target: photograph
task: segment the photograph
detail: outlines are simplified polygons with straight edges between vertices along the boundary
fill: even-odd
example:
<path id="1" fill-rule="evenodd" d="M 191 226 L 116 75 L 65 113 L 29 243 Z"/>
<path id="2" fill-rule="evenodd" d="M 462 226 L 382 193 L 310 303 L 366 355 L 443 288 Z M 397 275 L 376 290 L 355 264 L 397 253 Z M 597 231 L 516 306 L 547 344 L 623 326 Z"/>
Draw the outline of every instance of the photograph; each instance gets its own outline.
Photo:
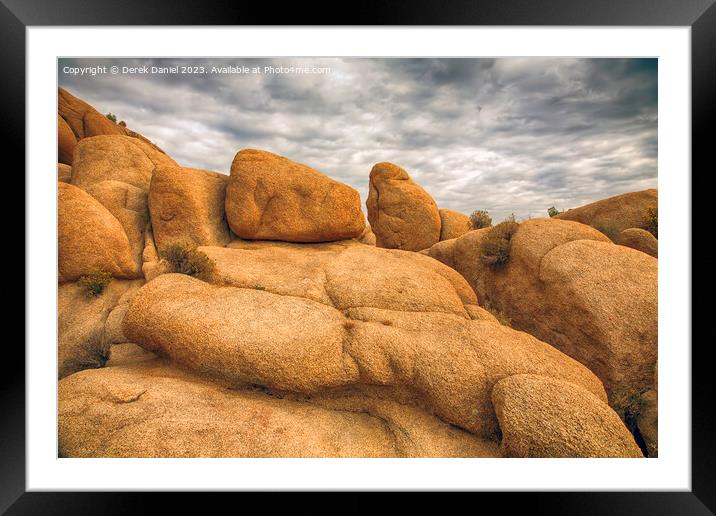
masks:
<path id="1" fill-rule="evenodd" d="M 110 458 L 593 458 L 658 459 L 658 315 L 659 57 L 118 57 L 114 56 L 57 58 L 57 356 L 56 383 L 57 458 L 67 459 Z"/>

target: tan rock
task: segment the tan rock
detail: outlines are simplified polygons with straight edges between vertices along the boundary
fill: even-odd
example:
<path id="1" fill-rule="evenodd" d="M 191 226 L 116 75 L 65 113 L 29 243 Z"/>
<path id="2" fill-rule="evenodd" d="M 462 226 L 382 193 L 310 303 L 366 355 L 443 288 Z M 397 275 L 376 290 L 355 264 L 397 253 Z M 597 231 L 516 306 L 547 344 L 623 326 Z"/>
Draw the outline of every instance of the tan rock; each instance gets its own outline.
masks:
<path id="1" fill-rule="evenodd" d="M 152 177 L 149 193 L 149 206 L 155 242 L 160 250 L 173 242 L 188 242 L 196 245 L 225 246 L 231 239 L 226 219 L 224 204 L 229 176 L 218 173 L 196 169 L 164 166 L 157 168 Z"/>
<path id="2" fill-rule="evenodd" d="M 269 152 L 245 148 L 236 155 L 231 167 L 231 176 L 226 195 L 226 213 L 231 230 L 240 238 L 256 240 L 278 240 L 294 242 L 317 242 L 350 239 L 360 236 L 365 227 L 365 219 L 360 208 L 360 197 L 357 191 L 307 166 Z"/>
<path id="3" fill-rule="evenodd" d="M 141 279 L 128 282 L 126 289 L 118 299 L 107 316 L 102 337 L 102 341 L 104 348 L 114 347 L 115 344 L 122 344 L 127 342 L 127 338 L 123 334 L 123 321 L 131 301 L 138 290 L 144 282 Z"/>
<path id="4" fill-rule="evenodd" d="M 426 191 L 412 180 L 405 170 L 393 164 L 384 162 L 376 164 L 371 171 L 370 176 L 369 195 L 367 201 L 368 218 L 372 229 L 375 234 L 377 247 L 417 251 L 428 248 L 440 240 L 441 222 L 440 216 L 436 203 Z"/>
<path id="5" fill-rule="evenodd" d="M 631 228 L 645 228 L 647 221 L 648 209 L 657 206 L 658 200 L 658 189 L 648 189 L 642 191 L 626 193 L 594 202 L 578 208 L 568 210 L 556 216 L 557 219 L 577 221 L 595 227 L 612 239 L 616 239 L 621 231 Z"/>
<path id="6" fill-rule="evenodd" d="M 452 239 L 461 236 L 471 230 L 470 218 L 468 216 L 453 210 L 442 208 L 439 211 L 441 222 L 440 241 Z"/>
<path id="7" fill-rule="evenodd" d="M 59 286 L 58 291 L 58 373 L 59 379 L 82 369 L 102 367 L 107 360 L 112 339 L 107 337 L 112 335 L 111 327 L 108 335 L 107 328 L 108 318 L 123 295 L 139 288 L 142 281 L 112 280 L 101 294 L 95 297 L 88 296 L 86 291 L 79 283 L 66 283 Z"/>
<path id="8" fill-rule="evenodd" d="M 72 95 L 66 90 L 60 87 L 58 90 L 58 115 L 63 118 L 78 140 L 91 136 L 118 134 L 124 135 L 122 128 L 100 113 L 90 105 L 82 100 Z"/>
<path id="9" fill-rule="evenodd" d="M 178 166 L 171 158 L 138 139 L 119 135 L 109 136 L 105 135 L 82 139 L 77 145 L 73 163 L 73 171 L 72 184 L 80 188 L 85 189 L 94 184 L 108 180 L 126 183 L 142 190 L 148 193 L 152 174 L 157 166 Z"/>
<path id="10" fill-rule="evenodd" d="M 141 268 L 144 245 L 145 227 L 149 219 L 147 196 L 152 176 L 156 168 L 162 166 L 176 166 L 175 162 L 166 155 L 137 139 L 126 136 L 96 136 L 81 140 L 77 145 L 72 173 L 72 184 L 86 191 L 103 204 L 120 222 L 130 244 L 135 268 Z"/>
<path id="11" fill-rule="evenodd" d="M 89 104 L 71 94 L 66 90 L 60 87 L 58 91 L 58 117 L 62 119 L 78 141 L 85 138 L 103 135 L 115 135 L 128 136 L 149 146 L 159 153 L 164 152 L 149 140 L 140 134 L 128 129 L 124 123 L 115 124 Z M 70 161 L 66 164 L 72 164 L 70 153 Z"/>
<path id="12" fill-rule="evenodd" d="M 70 183 L 71 179 L 71 166 L 62 163 L 58 163 L 58 182 Z"/>
<path id="13" fill-rule="evenodd" d="M 465 305 L 465 309 L 472 320 L 489 321 L 487 322 L 499 323 L 498 319 L 494 315 L 484 308 L 477 305 Z"/>
<path id="14" fill-rule="evenodd" d="M 476 291 L 481 302 L 503 312 L 511 321 L 512 326 L 536 336 L 586 365 L 599 376 L 610 394 L 617 387 L 626 386 L 637 390 L 650 387 L 657 351 L 657 260 L 643 253 L 612 244 L 603 234 L 584 224 L 554 219 L 534 219 L 521 223 L 512 239 L 510 259 L 504 268 L 491 268 L 480 261 L 481 241 L 490 229 L 472 231 L 457 239 L 443 242 L 430 249 L 429 255 L 459 271 Z"/>
<path id="15" fill-rule="evenodd" d="M 369 245 L 376 246 L 376 238 L 370 226 L 371 225 L 366 225 L 366 226 L 363 232 L 356 240 L 364 244 Z"/>
<path id="16" fill-rule="evenodd" d="M 58 264 L 60 281 L 73 281 L 86 274 L 98 269 L 108 272 L 117 278 L 134 278 L 139 276 L 140 270 L 134 259 L 130 243 L 119 221 L 98 201 L 82 190 L 66 183 L 58 183 Z"/>
<path id="17" fill-rule="evenodd" d="M 658 240 L 650 233 L 644 229 L 636 228 L 629 228 L 621 232 L 615 243 L 641 251 L 655 258 L 658 258 Z"/>
<path id="18" fill-rule="evenodd" d="M 192 373 L 178 369 L 160 359 L 138 353 L 131 344 L 112 347 L 112 358 L 105 368 L 75 374 L 60 381 L 58 399 L 59 445 L 61 455 L 72 457 L 496 457 L 500 454 L 497 445 L 450 426 L 416 407 L 362 394 L 343 393 L 309 398 L 302 396 L 290 397 L 260 389 L 229 389 Z"/>
<path id="19" fill-rule="evenodd" d="M 111 180 L 104 180 L 90 185 L 86 188 L 87 192 L 100 202 L 120 222 L 129 241 L 136 267 L 141 268 L 142 264 L 142 254 L 144 246 L 145 229 L 149 219 L 147 203 L 147 193 L 143 190 L 128 183 Z"/>
<path id="20" fill-rule="evenodd" d="M 281 244 L 247 245 L 245 249 L 200 247 L 215 263 L 215 286 L 177 273 L 159 276 L 143 287 L 132 300 L 124 320 L 124 334 L 129 340 L 202 374 L 232 385 L 258 384 L 270 389 L 315 395 L 338 389 L 356 389 L 361 392 L 380 385 L 390 398 L 424 407 L 444 420 L 485 438 L 496 434 L 497 422 L 490 399 L 491 386 L 503 376 L 522 373 L 542 374 L 578 383 L 606 401 L 602 384 L 590 371 L 554 348 L 526 334 L 486 320 L 471 320 L 465 305 L 476 305 L 475 295 L 454 286 L 460 281 L 438 262 L 422 255 L 348 242 L 318 245 Z"/>
<path id="21" fill-rule="evenodd" d="M 258 288 L 281 295 L 302 297 L 343 310 L 350 307 L 371 306 L 394 310 L 431 311 L 448 313 L 467 317 L 463 304 L 477 304 L 475 293 L 458 273 L 434 260 L 416 254 L 375 248 L 350 241 L 320 244 L 306 244 L 263 242 L 250 242 L 235 240 L 225 248 L 203 247 L 199 249 L 215 263 L 214 277 L 216 282 L 244 288 Z"/>
<path id="22" fill-rule="evenodd" d="M 527 374 L 507 377 L 496 383 L 492 392 L 492 397 L 502 433 L 502 448 L 507 457 L 544 457 L 548 458 L 567 457 L 643 457 L 631 434 L 614 411 L 591 392 L 570 382 L 536 375 Z"/>
<path id="23" fill-rule="evenodd" d="M 68 165 L 72 165 L 73 153 L 74 149 L 77 143 L 77 139 L 69 126 L 62 117 L 58 115 L 58 162 Z"/>

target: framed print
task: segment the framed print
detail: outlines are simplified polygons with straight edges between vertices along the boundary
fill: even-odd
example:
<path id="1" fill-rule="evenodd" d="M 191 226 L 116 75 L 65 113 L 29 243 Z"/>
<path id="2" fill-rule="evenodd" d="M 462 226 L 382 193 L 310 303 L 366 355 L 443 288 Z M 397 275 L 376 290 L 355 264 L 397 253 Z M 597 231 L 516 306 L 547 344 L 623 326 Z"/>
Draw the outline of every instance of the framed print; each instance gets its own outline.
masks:
<path id="1" fill-rule="evenodd" d="M 246 12 L 222 2 L 201 6 L 155 2 L 124 8 L 108 3 L 6 3 L 2 8 L 7 142 L 24 156 L 26 203 L 25 354 L 4 380 L 2 508 L 12 514 L 44 512 L 126 512 L 134 492 L 353 491 L 351 510 L 366 510 L 372 491 L 455 491 L 500 494 L 540 512 L 710 514 L 713 509 L 713 412 L 703 343 L 692 344 L 692 168 L 704 168 L 713 113 L 716 8 L 709 2 L 552 3 L 549 10 L 521 3 L 367 4 L 352 19 L 327 19 L 322 26 L 288 12 Z"/>

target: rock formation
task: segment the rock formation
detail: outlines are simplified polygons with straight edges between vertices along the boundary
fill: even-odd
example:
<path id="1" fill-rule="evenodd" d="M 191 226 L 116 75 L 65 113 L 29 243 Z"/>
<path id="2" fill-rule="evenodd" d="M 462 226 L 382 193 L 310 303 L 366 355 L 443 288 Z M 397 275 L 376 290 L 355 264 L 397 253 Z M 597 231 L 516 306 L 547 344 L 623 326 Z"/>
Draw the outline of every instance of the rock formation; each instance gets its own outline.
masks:
<path id="1" fill-rule="evenodd" d="M 159 250 L 163 249 L 172 242 L 188 242 L 194 245 L 225 246 L 231 239 L 224 209 L 224 203 L 229 176 L 209 171 L 171 166 L 164 166 L 156 169 L 152 177 L 149 193 L 149 208 L 151 216 L 154 241 Z"/>
<path id="2" fill-rule="evenodd" d="M 71 179 L 71 166 L 62 163 L 58 163 L 58 182 L 70 183 Z"/>
<path id="3" fill-rule="evenodd" d="M 365 219 L 360 208 L 360 197 L 357 191 L 307 166 L 269 152 L 245 148 L 236 155 L 231 166 L 231 176 L 226 195 L 226 213 L 231 230 L 240 238 L 256 240 L 278 240 L 294 242 L 321 242 L 357 238 L 365 229 Z"/>
<path id="4" fill-rule="evenodd" d="M 645 230 L 640 228 L 630 228 L 621 231 L 615 243 L 638 250 L 656 258 L 658 257 L 658 241 L 652 234 Z"/>
<path id="5" fill-rule="evenodd" d="M 512 321 L 513 326 L 534 335 L 588 366 L 603 381 L 608 392 L 626 385 L 635 390 L 650 388 L 657 354 L 657 260 L 643 253 L 611 243 L 603 234 L 588 226 L 575 222 L 551 219 L 533 219 L 520 224 L 511 242 L 509 263 L 503 268 L 486 266 L 481 260 L 481 242 L 489 232 L 489 228 L 472 231 L 457 239 L 439 243 L 429 250 L 428 254 L 458 271 L 467 279 L 483 302 L 505 313 Z"/>
<path id="6" fill-rule="evenodd" d="M 658 189 L 648 189 L 643 191 L 626 193 L 594 202 L 578 208 L 570 209 L 554 217 L 558 219 L 575 221 L 592 226 L 605 234 L 615 241 L 619 233 L 626 229 L 633 228 L 643 228 L 647 225 L 648 210 L 657 206 L 658 202 Z"/>
<path id="7" fill-rule="evenodd" d="M 510 241 L 508 262 L 500 268 L 484 264 L 481 245 L 493 229 L 469 231 L 469 218 L 452 210 L 438 209 L 433 199 L 398 166 L 379 162 L 371 172 L 367 227 L 357 191 L 311 168 L 266 151 L 246 149 L 236 154 L 229 175 L 182 167 L 139 134 L 113 122 L 87 104 L 60 89 L 58 188 L 58 424 L 60 456 L 76 457 L 642 457 L 632 429 L 651 456 L 656 455 L 656 260 L 643 252 L 616 245 L 600 232 L 578 222 L 539 219 L 521 223 Z M 166 249 L 181 242 L 196 260 L 196 267 L 181 268 Z M 614 393 L 624 389 L 644 410 L 619 418 L 629 410 L 614 403 Z"/>
<path id="8" fill-rule="evenodd" d="M 163 152 L 159 147 L 140 134 L 130 130 L 122 123 L 117 124 L 99 112 L 89 104 L 71 94 L 59 86 L 58 91 L 58 127 L 59 139 L 58 143 L 59 159 L 60 163 L 72 164 L 72 153 L 73 147 L 71 133 L 75 143 L 85 138 L 102 135 L 116 135 L 127 136 L 150 146 L 156 151 Z"/>
<path id="9" fill-rule="evenodd" d="M 84 191 L 70 184 L 58 183 L 58 272 L 60 282 L 72 281 L 95 270 L 104 270 L 118 278 L 134 278 L 139 276 L 140 270 L 139 266 L 135 261 L 129 240 L 122 226 L 115 216 L 111 213 L 98 201 Z"/>
<path id="10" fill-rule="evenodd" d="M 453 210 L 442 208 L 439 211 L 441 222 L 440 241 L 447 240 L 459 237 L 471 230 L 470 218 L 468 216 Z"/>
<path id="11" fill-rule="evenodd" d="M 411 179 L 405 170 L 391 163 L 377 163 L 371 171 L 369 181 L 369 195 L 366 203 L 370 225 L 376 237 L 376 246 L 385 248 L 418 251 L 428 248 L 440 240 L 441 228 L 441 218 L 436 203 L 426 191 Z"/>
<path id="12" fill-rule="evenodd" d="M 77 143 L 77 139 L 72 130 L 62 117 L 58 114 L 58 162 L 64 164 L 71 166 L 72 162 L 74 149 Z"/>
<path id="13" fill-rule="evenodd" d="M 109 357 L 111 344 L 125 342 L 121 329 L 121 325 L 129 297 L 139 288 L 142 280 L 113 280 L 105 289 L 101 296 L 91 297 L 78 282 L 61 284 L 58 290 L 58 376 L 62 378 L 80 370 L 102 367 Z"/>
<path id="14" fill-rule="evenodd" d="M 503 437 L 502 443 L 507 457 L 641 457 L 642 453 L 629 432 L 617 415 L 608 405 L 583 388 L 572 383 L 542 376 L 525 374 L 510 376 L 498 382 L 492 392 L 492 396 Z"/>

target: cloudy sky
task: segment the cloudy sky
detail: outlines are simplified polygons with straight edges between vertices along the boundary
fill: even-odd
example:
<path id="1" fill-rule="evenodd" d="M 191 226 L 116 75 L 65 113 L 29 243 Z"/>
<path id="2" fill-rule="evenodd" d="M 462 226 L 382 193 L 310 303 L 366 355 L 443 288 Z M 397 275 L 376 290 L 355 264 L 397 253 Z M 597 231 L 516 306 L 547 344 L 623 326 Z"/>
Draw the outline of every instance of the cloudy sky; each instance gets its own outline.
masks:
<path id="1" fill-rule="evenodd" d="M 233 157 L 242 148 L 266 149 L 306 164 L 357 189 L 366 203 L 369 170 L 376 162 L 389 161 L 401 166 L 434 197 L 439 206 L 465 212 L 487 208 L 496 222 L 513 213 L 519 218 L 546 216 L 547 207 L 570 208 L 613 195 L 657 186 L 657 59 L 564 59 L 560 58 L 436 59 L 397 59 L 283 58 L 279 59 L 60 59 L 58 68 L 59 84 L 105 113 L 110 112 L 159 145 L 180 164 L 228 174 Z M 157 73 L 122 73 L 122 66 L 201 66 L 205 74 Z M 108 73 L 70 74 L 70 67 L 107 66 Z M 239 73 L 211 73 L 211 67 L 248 67 Z M 311 73 L 284 73 L 278 68 L 312 68 Z M 108 71 L 112 65 L 120 67 L 118 75 Z"/>

